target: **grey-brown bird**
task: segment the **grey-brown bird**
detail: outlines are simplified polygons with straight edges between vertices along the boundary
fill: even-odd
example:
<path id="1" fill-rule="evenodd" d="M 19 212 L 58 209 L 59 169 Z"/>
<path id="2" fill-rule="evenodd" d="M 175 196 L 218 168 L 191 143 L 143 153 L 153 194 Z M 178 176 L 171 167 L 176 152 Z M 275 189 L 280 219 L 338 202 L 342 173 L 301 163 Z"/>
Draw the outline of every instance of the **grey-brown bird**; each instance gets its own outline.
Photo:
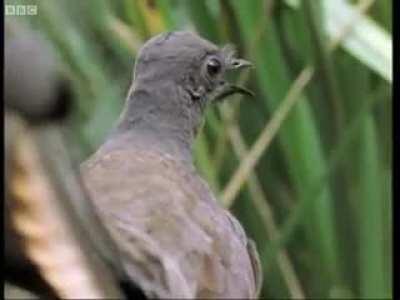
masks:
<path id="1" fill-rule="evenodd" d="M 159 35 L 147 41 L 138 54 L 132 84 L 121 116 L 116 126 L 103 145 L 82 166 L 82 175 L 90 196 L 98 213 L 117 245 L 120 259 L 128 277 L 142 288 L 149 297 L 172 298 L 254 298 L 258 295 L 261 279 L 258 256 L 252 242 L 248 240 L 239 222 L 219 204 L 206 183 L 198 174 L 192 160 L 192 146 L 203 119 L 203 114 L 207 104 L 215 102 L 235 93 L 250 94 L 248 90 L 234 85 L 225 80 L 226 71 L 248 66 L 249 62 L 236 58 L 231 47 L 220 48 L 190 32 L 173 32 Z"/>

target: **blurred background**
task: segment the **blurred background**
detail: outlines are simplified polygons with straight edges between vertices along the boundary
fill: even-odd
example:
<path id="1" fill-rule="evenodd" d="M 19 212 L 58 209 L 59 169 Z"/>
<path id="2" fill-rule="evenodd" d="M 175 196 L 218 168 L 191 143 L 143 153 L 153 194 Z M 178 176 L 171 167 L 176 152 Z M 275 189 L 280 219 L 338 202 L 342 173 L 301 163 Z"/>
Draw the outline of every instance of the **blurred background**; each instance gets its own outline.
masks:
<path id="1" fill-rule="evenodd" d="M 41 33 L 51 44 L 59 62 L 61 71 L 71 84 L 74 103 L 68 125 L 69 150 L 79 163 L 87 158 L 102 142 L 118 117 L 131 83 L 135 56 L 146 39 L 160 32 L 175 30 L 192 30 L 219 45 L 232 44 L 236 46 L 241 57 L 251 60 L 256 67 L 237 78 L 257 94 L 254 99 L 230 99 L 219 105 L 208 109 L 203 130 L 197 140 L 194 151 L 197 166 L 224 206 L 231 209 L 257 244 L 264 273 L 263 298 L 390 298 L 392 291 L 392 65 L 392 0 L 362 0 L 356 1 L 334 0 L 208 0 L 204 1 L 162 0 L 80 0 L 32 1 L 6 1 L 7 5 L 27 4 L 37 6 L 35 14 L 20 16 L 6 10 L 7 18 L 20 22 Z"/>

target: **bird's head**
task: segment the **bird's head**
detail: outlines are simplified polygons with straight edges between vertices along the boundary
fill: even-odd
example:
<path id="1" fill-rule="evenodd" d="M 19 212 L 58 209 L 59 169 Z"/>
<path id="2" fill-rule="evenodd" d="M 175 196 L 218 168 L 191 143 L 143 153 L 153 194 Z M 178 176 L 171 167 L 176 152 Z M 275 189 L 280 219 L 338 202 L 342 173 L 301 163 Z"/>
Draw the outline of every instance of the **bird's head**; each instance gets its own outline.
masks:
<path id="1" fill-rule="evenodd" d="M 167 141 L 177 140 L 182 141 L 186 144 L 191 145 L 195 138 L 202 123 L 204 110 L 208 103 L 220 101 L 230 95 L 237 93 L 251 95 L 252 93 L 244 88 L 232 84 L 226 78 L 228 71 L 250 66 L 251 64 L 245 60 L 236 58 L 232 47 L 224 47 L 220 48 L 190 32 L 179 31 L 161 34 L 152 38 L 146 42 L 137 55 L 133 82 L 124 111 L 121 116 L 118 127 L 119 131 L 135 129 L 137 133 L 142 128 L 147 134 L 151 131 L 154 136 L 165 137 Z"/>
<path id="2" fill-rule="evenodd" d="M 237 93 L 248 95 L 252 95 L 252 92 L 244 88 L 229 82 L 226 78 L 227 71 L 236 70 L 251 66 L 251 63 L 243 59 L 236 58 L 234 49 L 230 45 L 220 48 L 208 41 L 190 32 L 182 31 L 161 34 L 150 39 L 142 48 L 137 58 L 134 77 L 136 81 L 161 81 L 167 78 L 183 89 L 190 97 L 193 102 L 199 102 L 203 104 L 222 100 L 231 95 Z"/>

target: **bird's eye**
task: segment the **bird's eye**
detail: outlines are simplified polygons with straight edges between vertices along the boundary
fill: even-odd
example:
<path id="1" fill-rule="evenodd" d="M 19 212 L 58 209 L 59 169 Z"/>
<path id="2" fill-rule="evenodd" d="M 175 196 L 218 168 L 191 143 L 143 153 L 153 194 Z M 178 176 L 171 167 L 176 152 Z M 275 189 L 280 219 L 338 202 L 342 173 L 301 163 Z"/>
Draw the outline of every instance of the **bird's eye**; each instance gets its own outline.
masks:
<path id="1" fill-rule="evenodd" d="M 210 76 L 214 76 L 220 72 L 221 68 L 221 64 L 219 60 L 215 58 L 211 58 L 207 63 L 207 71 Z"/>

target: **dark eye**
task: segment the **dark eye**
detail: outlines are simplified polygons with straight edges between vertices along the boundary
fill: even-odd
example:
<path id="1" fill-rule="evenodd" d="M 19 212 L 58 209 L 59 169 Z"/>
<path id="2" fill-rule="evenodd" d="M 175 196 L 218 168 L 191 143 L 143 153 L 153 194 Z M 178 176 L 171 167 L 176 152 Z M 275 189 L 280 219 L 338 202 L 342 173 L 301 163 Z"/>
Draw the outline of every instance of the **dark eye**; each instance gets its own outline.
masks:
<path id="1" fill-rule="evenodd" d="M 215 58 L 212 58 L 208 60 L 207 65 L 207 71 L 210 76 L 214 76 L 219 73 L 221 69 L 221 65 L 220 61 Z"/>

